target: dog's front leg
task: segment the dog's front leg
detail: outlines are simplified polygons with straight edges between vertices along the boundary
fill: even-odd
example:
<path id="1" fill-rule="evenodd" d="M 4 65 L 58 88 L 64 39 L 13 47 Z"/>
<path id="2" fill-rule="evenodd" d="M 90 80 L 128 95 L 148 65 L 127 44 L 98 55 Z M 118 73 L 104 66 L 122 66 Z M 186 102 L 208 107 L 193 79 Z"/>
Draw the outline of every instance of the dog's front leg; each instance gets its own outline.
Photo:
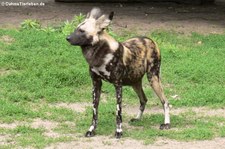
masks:
<path id="1" fill-rule="evenodd" d="M 117 138 L 121 138 L 122 134 L 122 85 L 118 84 L 120 85 L 116 84 L 115 86 L 116 92 L 117 106 L 116 121 L 116 128 L 115 137 Z"/>
<path id="2" fill-rule="evenodd" d="M 94 74 L 90 75 L 92 76 L 93 88 L 92 94 L 93 100 L 93 114 L 92 123 L 88 131 L 87 131 L 85 136 L 87 137 L 91 137 L 95 135 L 95 129 L 97 128 L 98 118 L 98 107 L 100 98 L 101 90 L 102 82 L 100 78 L 99 78 Z"/>

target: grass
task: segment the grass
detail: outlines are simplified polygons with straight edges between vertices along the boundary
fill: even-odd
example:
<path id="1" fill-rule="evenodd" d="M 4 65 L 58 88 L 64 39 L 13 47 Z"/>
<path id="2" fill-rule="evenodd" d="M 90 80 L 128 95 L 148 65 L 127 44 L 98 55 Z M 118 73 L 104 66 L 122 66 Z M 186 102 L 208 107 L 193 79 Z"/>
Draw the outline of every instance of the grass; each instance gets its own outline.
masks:
<path id="1" fill-rule="evenodd" d="M 35 119 L 49 120 L 60 123 L 53 131 L 62 134 L 68 134 L 79 135 L 84 133 L 88 128 L 91 121 L 92 113 L 91 108 L 87 108 L 84 113 L 78 113 L 66 108 L 62 108 L 51 106 L 56 103 L 65 102 L 69 103 L 84 102 L 91 102 L 91 82 L 88 71 L 88 66 L 83 57 L 80 48 L 69 45 L 65 40 L 67 28 L 71 28 L 67 21 L 67 27 L 63 27 L 63 33 L 55 29 L 38 30 L 34 28 L 16 30 L 14 29 L 0 29 L 0 109 L 0 123 L 5 123 L 24 122 L 29 123 Z M 225 34 L 219 35 L 202 35 L 195 33 L 189 36 L 183 35 L 174 32 L 156 31 L 148 36 L 152 38 L 158 43 L 162 53 L 162 78 L 166 95 L 173 107 L 196 107 L 205 106 L 213 108 L 221 108 L 225 106 L 225 73 L 224 69 L 225 63 Z M 124 123 L 128 124 L 124 128 L 124 137 L 145 140 L 146 143 L 153 143 L 157 138 L 161 137 L 185 141 L 196 140 L 202 140 L 225 136 L 225 117 L 198 116 L 196 113 L 190 112 L 179 115 L 171 115 L 172 129 L 168 131 L 161 131 L 157 128 L 163 119 L 163 115 L 159 114 L 145 115 L 142 121 L 132 123 L 128 123 L 130 115 L 124 115 Z M 11 136 L 8 142 L 14 142 L 8 145 L 0 145 L 0 148 L 6 148 L 29 147 L 42 148 L 52 143 L 69 141 L 75 138 L 61 136 L 57 138 L 53 138 L 45 136 L 46 129 L 33 128 L 25 125 L 19 125 L 15 128 L 0 128 L 1 135 L 2 134 Z M 115 110 L 114 87 L 107 83 L 103 83 L 103 92 L 107 101 L 108 102 L 100 104 L 98 135 L 110 135 L 114 134 L 115 126 Z M 123 103 L 129 105 L 138 105 L 137 97 L 130 87 L 125 87 L 123 94 Z M 146 79 L 144 79 L 144 89 L 149 100 L 148 105 L 149 107 L 161 105 L 159 101 L 153 94 Z M 120 41 L 130 38 L 132 33 L 120 36 L 120 37 L 110 31 L 113 36 Z M 2 36 L 11 38 L 10 42 L 3 39 Z M 177 94 L 177 98 L 171 98 Z M 32 24 L 30 20 L 28 23 Z"/>
<path id="2" fill-rule="evenodd" d="M 44 129 L 36 128 L 38 129 L 32 128 L 29 126 L 19 126 L 12 130 L 12 136 L 13 136 L 16 142 L 18 142 L 18 146 L 19 145 L 22 147 L 30 146 L 31 145 L 36 148 L 42 148 L 46 146 L 46 144 L 48 144 L 56 142 L 67 141 L 72 139 L 69 137 L 63 137 L 53 138 L 47 137 L 43 135 L 44 131 Z"/>
<path id="3" fill-rule="evenodd" d="M 141 121 L 133 122 L 128 121 L 133 117 L 127 115 L 123 115 L 123 120 L 126 125 L 124 127 L 124 132 L 123 137 L 128 138 L 132 138 L 140 140 L 144 140 L 147 144 L 149 143 L 153 143 L 157 138 L 162 137 L 181 141 L 204 140 L 209 140 L 216 137 L 224 137 L 224 133 L 225 129 L 224 126 L 225 122 L 225 118 L 221 117 L 199 116 L 194 112 L 186 112 L 179 115 L 171 115 L 172 124 L 172 128 L 170 130 L 166 131 L 159 130 L 159 124 L 163 123 L 163 114 L 150 114 L 152 115 L 145 114 Z M 115 128 L 115 116 L 116 114 L 114 108 L 114 104 L 110 103 L 103 104 L 100 106 L 98 130 L 95 132 L 99 135 L 110 135 L 114 134 Z M 91 121 L 91 108 L 84 113 L 79 118 L 76 123 L 76 127 L 77 133 L 84 134 L 89 125 Z"/>

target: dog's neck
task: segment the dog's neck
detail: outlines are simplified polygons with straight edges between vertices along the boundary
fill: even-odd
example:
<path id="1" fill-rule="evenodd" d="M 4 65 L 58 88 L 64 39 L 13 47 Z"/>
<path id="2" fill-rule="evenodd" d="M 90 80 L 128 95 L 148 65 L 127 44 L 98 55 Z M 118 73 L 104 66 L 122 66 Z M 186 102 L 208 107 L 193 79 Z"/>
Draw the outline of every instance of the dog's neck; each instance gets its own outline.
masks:
<path id="1" fill-rule="evenodd" d="M 116 51 L 119 47 L 119 42 L 118 42 L 105 31 L 103 31 L 103 32 L 100 36 L 100 38 L 99 36 L 100 41 L 106 41 L 108 44 L 111 51 Z"/>
<path id="2" fill-rule="evenodd" d="M 117 42 L 114 38 L 109 35 L 108 35 L 104 30 L 102 34 L 100 34 L 99 41 L 98 43 L 92 46 L 81 46 L 83 54 L 86 60 L 90 66 L 94 66 L 97 67 L 102 65 L 103 61 L 103 59 L 107 54 L 112 53 L 113 53 L 119 49 L 119 42 Z"/>

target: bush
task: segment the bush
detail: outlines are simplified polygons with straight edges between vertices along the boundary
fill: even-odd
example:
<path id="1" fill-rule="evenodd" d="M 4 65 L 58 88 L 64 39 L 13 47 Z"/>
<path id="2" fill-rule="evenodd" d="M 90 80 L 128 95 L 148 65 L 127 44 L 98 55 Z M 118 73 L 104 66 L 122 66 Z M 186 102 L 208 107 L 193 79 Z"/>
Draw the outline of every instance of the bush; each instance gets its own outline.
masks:
<path id="1" fill-rule="evenodd" d="M 64 35 L 68 35 L 72 32 L 73 32 L 76 27 L 83 21 L 85 17 L 84 15 L 80 13 L 79 15 L 75 16 L 74 17 L 71 21 L 66 20 L 65 23 L 64 21 L 60 27 L 50 27 L 52 26 L 42 27 L 41 24 L 38 22 L 40 21 L 29 19 L 24 20 L 21 24 L 21 29 L 25 29 L 28 30 L 33 29 L 39 31 L 43 31 L 47 33 L 50 33 L 58 31 L 59 32 L 63 34 Z"/>

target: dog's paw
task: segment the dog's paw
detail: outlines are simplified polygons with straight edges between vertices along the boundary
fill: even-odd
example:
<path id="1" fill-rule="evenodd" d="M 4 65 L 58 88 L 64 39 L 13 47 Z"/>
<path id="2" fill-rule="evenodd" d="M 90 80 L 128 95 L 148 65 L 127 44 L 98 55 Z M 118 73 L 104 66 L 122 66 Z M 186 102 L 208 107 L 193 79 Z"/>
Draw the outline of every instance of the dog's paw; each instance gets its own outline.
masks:
<path id="1" fill-rule="evenodd" d="M 120 139 L 122 136 L 122 132 L 115 132 L 115 135 L 116 139 Z"/>
<path id="2" fill-rule="evenodd" d="M 95 134 L 95 132 L 93 131 L 87 131 L 85 135 L 85 137 L 93 137 Z"/>
<path id="3" fill-rule="evenodd" d="M 170 124 L 168 123 L 164 124 L 161 124 L 160 127 L 161 130 L 168 129 L 170 129 Z"/>

